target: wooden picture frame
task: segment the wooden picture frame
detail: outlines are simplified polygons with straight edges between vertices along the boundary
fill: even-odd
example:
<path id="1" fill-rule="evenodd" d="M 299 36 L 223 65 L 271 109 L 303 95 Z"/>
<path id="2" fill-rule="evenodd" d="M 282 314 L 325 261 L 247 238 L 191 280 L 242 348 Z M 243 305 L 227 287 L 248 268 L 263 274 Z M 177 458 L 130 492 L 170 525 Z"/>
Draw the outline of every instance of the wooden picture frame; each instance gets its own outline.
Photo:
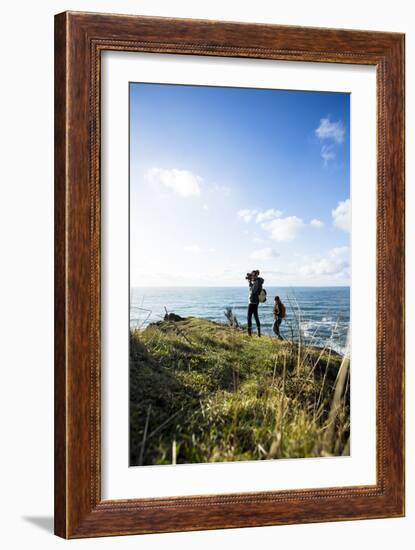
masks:
<path id="1" fill-rule="evenodd" d="M 66 12 L 55 16 L 55 534 L 65 538 L 90 537 L 360 519 L 404 516 L 404 34 L 389 33 L 102 14 Z M 372 65 L 377 71 L 377 387 L 376 449 L 377 480 L 374 486 L 323 488 L 238 494 L 101 501 L 100 276 L 100 55 L 105 50 L 112 50 Z"/>

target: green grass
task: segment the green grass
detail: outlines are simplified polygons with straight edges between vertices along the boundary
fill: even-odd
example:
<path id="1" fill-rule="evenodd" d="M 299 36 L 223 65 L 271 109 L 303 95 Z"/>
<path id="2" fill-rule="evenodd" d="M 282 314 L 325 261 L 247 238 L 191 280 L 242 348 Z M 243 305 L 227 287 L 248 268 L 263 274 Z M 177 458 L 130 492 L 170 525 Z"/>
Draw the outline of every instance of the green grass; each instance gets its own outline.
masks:
<path id="1" fill-rule="evenodd" d="M 164 321 L 130 333 L 130 464 L 165 464 L 324 456 L 348 454 L 349 428 L 349 406 L 348 361 L 329 350 L 302 346 L 268 336 L 248 336 L 243 332 L 221 324 L 198 318 L 189 318 L 178 322 Z"/>

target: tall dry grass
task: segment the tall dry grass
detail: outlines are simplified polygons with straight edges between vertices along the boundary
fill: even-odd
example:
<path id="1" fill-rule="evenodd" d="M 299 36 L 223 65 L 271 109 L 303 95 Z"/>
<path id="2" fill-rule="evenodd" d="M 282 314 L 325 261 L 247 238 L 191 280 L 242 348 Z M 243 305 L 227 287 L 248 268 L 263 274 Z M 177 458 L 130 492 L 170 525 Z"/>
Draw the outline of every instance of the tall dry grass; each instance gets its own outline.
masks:
<path id="1" fill-rule="evenodd" d="M 349 355 L 342 357 L 331 349 L 329 340 L 321 347 L 306 345 L 301 335 L 301 312 L 297 312 L 293 326 L 289 330 L 290 338 L 284 341 L 268 336 L 250 338 L 241 330 L 202 319 L 191 318 L 178 322 L 161 321 L 144 329 L 131 332 L 130 363 L 130 465 L 184 463 L 345 455 L 349 453 L 350 420 L 349 407 Z"/>

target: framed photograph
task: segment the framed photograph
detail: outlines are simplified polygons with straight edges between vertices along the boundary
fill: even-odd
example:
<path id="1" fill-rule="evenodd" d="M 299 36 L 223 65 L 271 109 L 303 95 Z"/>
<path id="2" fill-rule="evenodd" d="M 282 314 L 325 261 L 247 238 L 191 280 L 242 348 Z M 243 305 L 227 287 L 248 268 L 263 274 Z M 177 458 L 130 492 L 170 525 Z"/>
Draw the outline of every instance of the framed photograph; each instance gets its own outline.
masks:
<path id="1" fill-rule="evenodd" d="M 65 12 L 55 17 L 55 534 L 72 538 L 404 516 L 404 38 L 402 34 L 89 13 Z"/>

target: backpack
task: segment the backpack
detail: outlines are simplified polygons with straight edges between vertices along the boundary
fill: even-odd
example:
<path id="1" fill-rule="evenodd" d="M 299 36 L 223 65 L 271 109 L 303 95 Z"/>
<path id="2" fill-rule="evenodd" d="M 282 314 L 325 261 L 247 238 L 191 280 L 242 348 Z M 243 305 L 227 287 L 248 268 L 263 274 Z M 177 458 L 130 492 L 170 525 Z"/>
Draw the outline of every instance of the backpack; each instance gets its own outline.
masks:
<path id="1" fill-rule="evenodd" d="M 265 289 L 263 288 L 262 287 L 258 295 L 258 299 L 259 303 L 263 303 L 266 302 L 267 297 L 267 293 Z"/>
<path id="2" fill-rule="evenodd" d="M 286 309 L 285 305 L 281 302 L 279 304 L 279 315 L 283 320 L 286 316 Z"/>

